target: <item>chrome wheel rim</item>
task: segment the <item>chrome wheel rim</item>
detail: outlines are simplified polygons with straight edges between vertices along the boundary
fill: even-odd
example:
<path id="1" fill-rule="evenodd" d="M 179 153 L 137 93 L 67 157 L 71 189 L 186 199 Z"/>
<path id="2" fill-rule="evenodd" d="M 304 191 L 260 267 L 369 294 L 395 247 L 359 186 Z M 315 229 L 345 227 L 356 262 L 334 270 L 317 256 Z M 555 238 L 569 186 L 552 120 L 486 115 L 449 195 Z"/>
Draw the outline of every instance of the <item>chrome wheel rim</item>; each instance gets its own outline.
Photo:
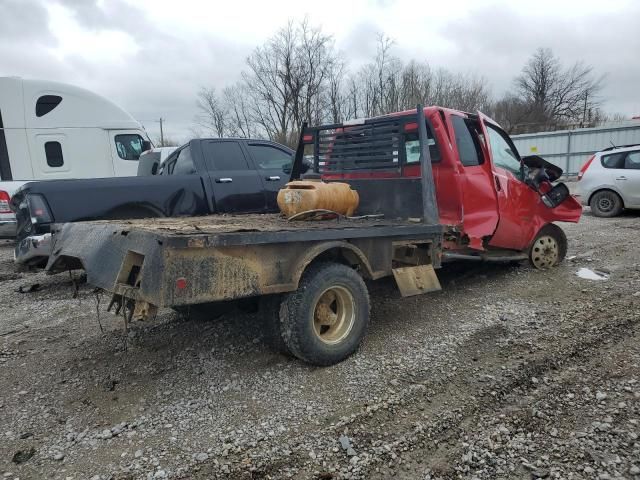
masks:
<path id="1" fill-rule="evenodd" d="M 535 242 L 532 248 L 531 255 L 532 262 L 535 267 L 539 269 L 547 269 L 553 267 L 558 262 L 559 256 L 559 246 L 557 240 L 551 236 L 546 235 L 538 238 Z"/>
<path id="2" fill-rule="evenodd" d="M 348 336 L 354 325 L 356 311 L 354 298 L 350 291 L 344 287 L 340 286 L 334 286 L 325 290 L 319 297 L 314 308 L 313 321 L 313 330 L 319 340 L 327 344 L 336 344 L 341 342 Z"/>

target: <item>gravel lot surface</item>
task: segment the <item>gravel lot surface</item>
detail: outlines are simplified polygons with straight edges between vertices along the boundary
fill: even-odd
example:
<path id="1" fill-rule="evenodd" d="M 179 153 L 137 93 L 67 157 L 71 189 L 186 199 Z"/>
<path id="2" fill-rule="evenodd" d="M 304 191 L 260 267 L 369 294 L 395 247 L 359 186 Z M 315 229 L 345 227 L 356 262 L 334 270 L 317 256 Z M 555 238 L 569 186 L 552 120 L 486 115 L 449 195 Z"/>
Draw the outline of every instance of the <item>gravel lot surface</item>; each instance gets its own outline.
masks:
<path id="1" fill-rule="evenodd" d="M 121 319 L 105 312 L 96 315 L 96 293 L 75 274 L 78 292 L 68 274 L 49 276 L 36 272 L 18 272 L 12 263 L 12 245 L 0 242 L 0 479 L 54 479 L 222 478 L 511 479 L 552 478 L 575 479 L 640 479 L 640 241 L 640 215 L 629 214 L 613 219 L 598 219 L 586 213 L 579 225 L 562 225 L 569 239 L 568 261 L 546 273 L 522 265 L 450 264 L 439 272 L 444 291 L 402 300 L 389 280 L 371 283 L 372 319 L 367 340 L 356 354 L 337 366 L 318 369 L 270 351 L 264 344 L 255 314 L 237 312 L 209 321 L 184 318 L 167 309 L 152 323 L 136 322 L 125 336 Z M 580 279 L 575 273 L 582 267 L 608 272 L 608 281 Z M 109 300 L 102 296 L 100 311 Z"/>

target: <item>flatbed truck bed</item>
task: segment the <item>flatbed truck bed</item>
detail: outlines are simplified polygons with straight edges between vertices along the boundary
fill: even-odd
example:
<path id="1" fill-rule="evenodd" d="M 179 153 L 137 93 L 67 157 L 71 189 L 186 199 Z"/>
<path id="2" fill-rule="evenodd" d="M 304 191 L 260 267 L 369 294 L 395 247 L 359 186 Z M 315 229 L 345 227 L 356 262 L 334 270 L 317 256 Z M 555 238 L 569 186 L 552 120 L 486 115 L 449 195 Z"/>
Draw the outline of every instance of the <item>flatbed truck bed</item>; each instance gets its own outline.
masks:
<path id="1" fill-rule="evenodd" d="M 307 265 L 322 255 L 329 259 L 329 253 L 358 268 L 366 278 L 375 279 L 390 275 L 401 250 L 405 263 L 409 262 L 407 248 L 414 249 L 429 257 L 429 264 L 437 267 L 440 263 L 438 254 L 443 227 L 399 219 L 339 219 L 310 221 L 290 221 L 278 214 L 256 215 L 211 215 L 202 217 L 80 222 L 55 226 L 55 242 L 48 270 L 53 272 L 76 268 L 85 268 L 89 282 L 101 288 L 121 294 L 127 289 L 129 295 L 160 308 L 231 300 L 253 296 L 286 292 L 296 288 L 300 277 Z M 137 284 L 131 279 L 132 271 L 138 276 Z M 100 268 L 86 268 L 94 265 Z"/>
<path id="2" fill-rule="evenodd" d="M 368 180 L 349 182 L 360 193 L 360 219 L 341 217 L 331 220 L 288 220 L 279 215 L 213 215 L 203 217 L 81 222 L 54 226 L 52 252 L 46 269 L 51 272 L 80 268 L 86 270 L 88 283 L 113 293 L 111 304 L 128 320 L 153 317 L 159 307 L 215 309 L 226 302 L 258 297 L 266 326 L 265 332 L 274 347 L 313 364 L 328 365 L 341 361 L 355 351 L 366 332 L 370 305 L 365 279 L 378 279 L 393 274 L 402 295 L 407 296 L 441 289 L 434 269 L 440 266 L 444 227 L 439 224 L 426 137 L 425 119 L 420 106 L 417 110 L 424 175 L 419 179 Z M 396 168 L 397 136 L 403 125 L 396 119 L 376 119 L 357 126 L 334 125 L 303 129 L 293 168 L 294 174 L 301 163 L 305 144 L 330 141 L 334 152 L 355 140 L 357 147 L 341 157 L 350 168 L 358 168 L 360 162 L 373 158 L 377 167 Z M 406 212 L 422 213 L 417 221 Z M 362 141 L 373 138 L 368 148 Z M 370 217 L 384 212 L 384 218 Z M 319 162 L 316 148 L 315 166 Z"/>

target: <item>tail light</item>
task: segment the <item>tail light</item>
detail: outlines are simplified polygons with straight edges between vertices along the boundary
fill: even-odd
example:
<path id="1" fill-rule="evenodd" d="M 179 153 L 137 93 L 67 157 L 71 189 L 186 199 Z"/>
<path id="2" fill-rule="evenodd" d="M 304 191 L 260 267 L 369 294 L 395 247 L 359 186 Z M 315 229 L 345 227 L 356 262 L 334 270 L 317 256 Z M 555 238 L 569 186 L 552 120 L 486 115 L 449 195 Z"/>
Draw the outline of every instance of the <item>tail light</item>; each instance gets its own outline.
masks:
<path id="1" fill-rule="evenodd" d="M 38 224 L 51 223 L 53 220 L 52 216 L 45 200 L 41 195 L 35 194 L 29 194 L 27 197 L 27 201 L 32 224 Z"/>
<path id="2" fill-rule="evenodd" d="M 581 180 L 584 175 L 595 157 L 595 155 L 592 155 L 582 167 L 579 172 L 578 175 L 578 180 Z"/>
<path id="3" fill-rule="evenodd" d="M 7 191 L 0 190 L 0 213 L 11 213 L 10 204 L 10 197 Z"/>

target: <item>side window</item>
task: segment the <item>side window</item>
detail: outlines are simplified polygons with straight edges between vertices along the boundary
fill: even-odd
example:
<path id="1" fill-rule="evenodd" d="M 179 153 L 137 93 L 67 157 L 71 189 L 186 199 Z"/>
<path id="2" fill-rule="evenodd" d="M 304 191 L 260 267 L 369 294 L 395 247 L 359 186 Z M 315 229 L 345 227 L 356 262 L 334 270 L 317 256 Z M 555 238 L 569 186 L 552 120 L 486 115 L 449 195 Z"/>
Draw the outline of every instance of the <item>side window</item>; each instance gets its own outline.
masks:
<path id="1" fill-rule="evenodd" d="M 179 153 L 175 162 L 173 162 L 173 166 L 170 172 L 175 175 L 187 175 L 195 173 L 195 169 L 189 146 L 185 146 Z"/>
<path id="2" fill-rule="evenodd" d="M 420 149 L 419 136 L 417 132 L 406 133 L 404 137 L 405 151 L 405 160 L 406 164 L 415 164 L 419 163 L 420 153 Z M 441 158 L 438 146 L 428 123 L 427 125 L 427 136 L 430 155 L 432 163 L 440 162 Z"/>
<path id="3" fill-rule="evenodd" d="M 293 159 L 293 155 L 275 147 L 263 144 L 249 144 L 248 149 L 255 162 L 257 167 L 261 169 L 274 169 L 283 170 L 291 166 Z"/>
<path id="4" fill-rule="evenodd" d="M 456 143 L 461 163 L 465 166 L 476 166 L 482 164 L 484 160 L 481 151 L 476 132 L 472 132 L 464 118 L 453 115 L 451 118 L 455 136 Z"/>
<path id="5" fill-rule="evenodd" d="M 64 163 L 62 150 L 60 142 L 55 141 L 49 141 L 44 144 L 46 160 L 48 166 L 54 168 L 58 167 L 62 167 Z"/>
<path id="6" fill-rule="evenodd" d="M 513 173 L 516 177 L 521 178 L 521 163 L 517 151 L 510 141 L 508 141 L 498 129 L 487 123 L 485 123 L 487 129 L 492 157 L 494 165 L 505 169 Z"/>
<path id="7" fill-rule="evenodd" d="M 609 169 L 620 169 L 624 168 L 626 153 L 622 152 L 620 153 L 616 153 L 602 156 L 601 161 L 603 167 Z"/>
<path id="8" fill-rule="evenodd" d="M 36 100 L 36 105 L 35 109 L 36 117 L 41 117 L 45 115 L 51 111 L 59 105 L 62 101 L 62 97 L 55 95 L 43 95 Z"/>
<path id="9" fill-rule="evenodd" d="M 177 150 L 167 157 L 165 161 L 161 163 L 159 170 L 159 175 L 170 175 L 175 165 L 175 162 L 180 151 L 181 150 Z"/>
<path id="10" fill-rule="evenodd" d="M 629 152 L 626 157 L 624 167 L 626 169 L 640 169 L 640 151 L 636 151 L 634 152 Z"/>
<path id="11" fill-rule="evenodd" d="M 137 134 L 121 134 L 115 136 L 115 144 L 118 155 L 121 159 L 128 160 L 138 160 L 143 150 L 143 138 Z"/>
<path id="12" fill-rule="evenodd" d="M 248 164 L 240 145 L 234 141 L 206 141 L 203 146 L 203 151 L 207 168 L 211 171 L 238 170 L 249 170 Z"/>

